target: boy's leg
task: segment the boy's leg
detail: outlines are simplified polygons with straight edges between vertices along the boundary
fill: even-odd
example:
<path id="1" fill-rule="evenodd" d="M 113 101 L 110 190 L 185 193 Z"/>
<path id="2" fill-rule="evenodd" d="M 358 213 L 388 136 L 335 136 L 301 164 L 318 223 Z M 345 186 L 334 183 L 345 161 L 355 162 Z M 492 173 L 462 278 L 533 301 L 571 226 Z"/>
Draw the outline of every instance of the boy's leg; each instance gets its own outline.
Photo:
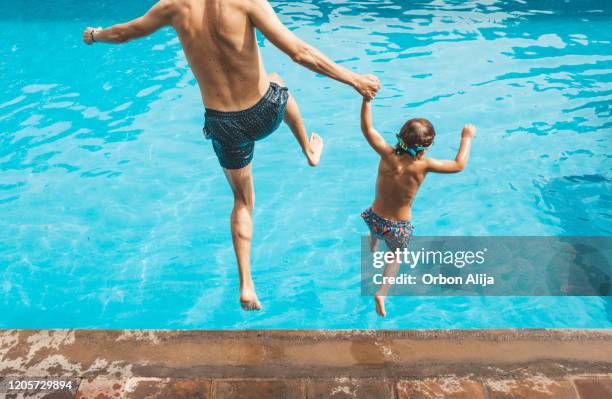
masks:
<path id="1" fill-rule="evenodd" d="M 379 244 L 379 239 L 376 237 L 374 237 L 370 234 L 368 234 L 368 241 L 370 249 L 371 252 L 375 252 L 378 250 Z"/>
<path id="2" fill-rule="evenodd" d="M 319 162 L 323 148 L 323 141 L 320 136 L 313 132 L 309 140 L 298 105 L 293 96 L 289 92 L 289 97 L 287 103 L 285 112 L 284 121 L 290 128 L 292 132 L 307 158 L 309 165 L 316 166 Z M 284 80 L 276 73 L 271 73 L 269 76 L 269 80 L 278 84 L 284 87 Z"/>
<path id="3" fill-rule="evenodd" d="M 376 293 L 374 297 L 375 301 L 376 311 L 380 316 L 384 317 L 386 316 L 385 299 L 391 286 L 388 284 L 382 284 Z M 383 274 L 384 277 L 396 277 L 398 274 L 400 266 L 396 260 L 386 264 Z M 386 242 L 386 250 L 392 252 L 399 247 L 395 244 L 388 240 Z"/>
<path id="4" fill-rule="evenodd" d="M 250 265 L 250 258 L 252 235 L 253 228 L 252 215 L 254 204 L 254 194 L 252 174 L 252 163 L 241 169 L 223 169 L 234 195 L 234 206 L 231 215 L 231 227 L 233 244 L 238 264 L 240 279 L 240 302 L 243 309 L 248 310 L 261 310 L 261 305 L 256 294 L 254 284 L 251 276 Z"/>

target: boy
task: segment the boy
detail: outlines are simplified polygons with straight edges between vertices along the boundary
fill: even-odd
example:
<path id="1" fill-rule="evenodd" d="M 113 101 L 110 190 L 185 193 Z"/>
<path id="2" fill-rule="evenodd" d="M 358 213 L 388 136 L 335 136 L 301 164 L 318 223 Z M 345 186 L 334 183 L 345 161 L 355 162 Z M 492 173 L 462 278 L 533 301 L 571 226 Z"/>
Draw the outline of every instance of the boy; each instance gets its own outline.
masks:
<path id="1" fill-rule="evenodd" d="M 426 119 L 419 118 L 407 120 L 397 136 L 398 142 L 394 148 L 372 127 L 371 102 L 364 97 L 361 110 L 361 129 L 368 143 L 381 157 L 378 169 L 375 199 L 371 207 L 360 214 L 370 229 L 370 245 L 372 252 L 376 250 L 379 240 L 385 241 L 388 251 L 406 248 L 413 234 L 412 215 L 411 209 L 413 201 L 421 184 L 428 172 L 443 173 L 457 173 L 464 169 L 469 158 L 471 139 L 475 136 L 476 128 L 470 124 L 465 125 L 461 133 L 461 142 L 455 160 L 439 160 L 423 157 L 432 144 L 435 136 L 434 126 Z M 384 300 L 389 287 L 386 285 L 381 287 L 375 296 L 376 311 L 382 317 L 386 316 Z M 389 264 L 384 275 L 397 274 L 398 264 Z"/>

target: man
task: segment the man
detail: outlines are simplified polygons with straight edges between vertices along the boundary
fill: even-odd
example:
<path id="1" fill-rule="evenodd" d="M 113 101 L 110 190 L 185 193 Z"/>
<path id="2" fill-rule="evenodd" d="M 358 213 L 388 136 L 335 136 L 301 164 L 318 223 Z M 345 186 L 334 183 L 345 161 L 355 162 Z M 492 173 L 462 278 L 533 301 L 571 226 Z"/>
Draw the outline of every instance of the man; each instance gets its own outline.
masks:
<path id="1" fill-rule="evenodd" d="M 240 275 L 240 302 L 244 310 L 260 310 L 261 306 L 256 294 L 250 270 L 250 255 L 252 236 L 252 216 L 254 197 L 251 163 L 255 141 L 265 137 L 277 129 L 282 119 L 290 127 L 311 166 L 318 164 L 323 148 L 322 139 L 314 133 L 308 138 L 296 101 L 283 85 L 282 79 L 276 74 L 267 74 L 262 61 L 254 28 L 259 29 L 266 38 L 295 61 L 307 68 L 354 87 L 364 98 L 373 99 L 380 86 L 378 79 L 371 75 L 358 75 L 336 64 L 316 49 L 303 42 L 281 23 L 267 0 L 161 0 L 144 15 L 132 21 L 105 29 L 87 27 L 82 36 L 87 45 L 96 42 L 121 43 L 148 35 L 165 26 L 171 26 L 176 30 L 188 61 L 198 83 L 205 108 L 205 136 L 212 139 L 213 147 L 234 194 L 234 205 L 231 215 L 232 238 Z"/>

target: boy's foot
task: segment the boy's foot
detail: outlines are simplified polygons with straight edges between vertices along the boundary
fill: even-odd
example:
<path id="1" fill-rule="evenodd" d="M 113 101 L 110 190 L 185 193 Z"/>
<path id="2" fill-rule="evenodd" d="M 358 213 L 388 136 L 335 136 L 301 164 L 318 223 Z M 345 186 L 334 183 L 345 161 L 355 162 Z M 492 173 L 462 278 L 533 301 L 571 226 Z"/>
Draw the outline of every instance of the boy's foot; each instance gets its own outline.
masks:
<path id="1" fill-rule="evenodd" d="M 305 154 L 307 158 L 309 165 L 314 167 L 318 165 L 324 146 L 322 138 L 317 134 L 313 132 L 309 140 L 309 147 Z"/>
<path id="2" fill-rule="evenodd" d="M 384 303 L 385 297 L 383 296 L 378 296 L 378 295 L 374 297 L 376 306 L 376 311 L 379 316 L 384 317 L 386 316 L 385 304 Z"/>
<path id="3" fill-rule="evenodd" d="M 240 301 L 241 306 L 243 310 L 249 311 L 256 310 L 261 310 L 262 307 L 260 303 L 254 290 L 252 289 L 245 289 L 241 290 Z"/>

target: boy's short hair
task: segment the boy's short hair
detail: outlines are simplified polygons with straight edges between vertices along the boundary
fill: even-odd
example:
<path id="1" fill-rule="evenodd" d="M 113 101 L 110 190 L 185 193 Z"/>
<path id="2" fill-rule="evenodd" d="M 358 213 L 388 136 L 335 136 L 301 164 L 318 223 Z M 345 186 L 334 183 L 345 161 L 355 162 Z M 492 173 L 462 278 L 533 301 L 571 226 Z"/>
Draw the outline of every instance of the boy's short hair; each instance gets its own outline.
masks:
<path id="1" fill-rule="evenodd" d="M 408 148 L 417 147 L 428 147 L 432 145 L 436 133 L 434 128 L 430 121 L 424 118 L 414 118 L 407 121 L 402 127 L 398 136 Z M 396 146 L 396 153 L 399 155 L 407 153 L 398 143 Z"/>

